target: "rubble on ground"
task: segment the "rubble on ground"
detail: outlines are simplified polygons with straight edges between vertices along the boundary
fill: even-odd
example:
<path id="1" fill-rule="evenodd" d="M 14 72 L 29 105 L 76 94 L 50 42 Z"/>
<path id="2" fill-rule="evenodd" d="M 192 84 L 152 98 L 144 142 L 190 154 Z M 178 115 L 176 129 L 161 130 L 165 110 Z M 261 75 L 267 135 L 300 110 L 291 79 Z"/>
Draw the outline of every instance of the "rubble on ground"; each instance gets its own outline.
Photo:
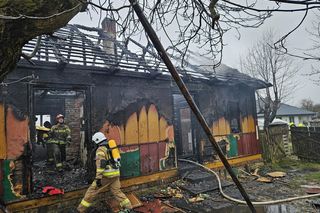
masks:
<path id="1" fill-rule="evenodd" d="M 66 192 L 82 188 L 88 186 L 86 169 L 80 165 L 74 165 L 70 163 L 65 163 L 63 171 L 61 172 L 56 171 L 52 166 L 47 165 L 46 161 L 41 161 L 33 163 L 33 180 L 34 192 L 31 196 L 32 198 L 36 198 L 40 197 L 47 196 L 47 194 L 42 192 L 43 188 L 47 186 L 51 186 L 62 190 Z"/>
<path id="2" fill-rule="evenodd" d="M 204 170 L 188 165 L 186 170 L 180 163 L 179 168 L 180 178 L 173 182 L 142 190 L 135 191 L 135 195 L 141 204 L 135 208 L 135 212 L 147 213 L 156 212 L 240 212 L 251 212 L 247 207 L 228 200 L 222 197 L 218 187 L 218 181 L 214 175 Z M 303 180 L 306 169 L 288 169 L 284 171 L 273 170 L 272 168 L 262 168 L 249 171 L 241 172 L 241 169 L 235 169 L 239 179 L 252 201 L 267 201 L 305 195 L 319 189 L 318 182 L 305 182 L 305 185 L 300 184 L 296 186 L 295 180 Z M 36 177 L 41 182 L 55 186 L 62 186 L 59 184 L 64 184 L 66 190 L 86 185 L 85 174 L 85 169 L 76 166 L 69 171 L 66 171 L 62 174 L 58 173 L 50 174 L 43 170 L 43 164 L 36 165 L 35 171 L 40 172 L 42 178 Z M 320 199 L 314 198 L 315 199 L 302 200 L 276 205 L 260 206 L 256 208 L 260 212 L 271 212 L 275 213 L 286 212 L 294 213 L 303 212 L 313 212 L 318 205 Z M 242 196 L 228 175 L 223 172 L 220 173 L 221 183 L 224 193 L 234 198 L 243 200 Z M 106 211 L 106 202 L 101 201 L 100 204 L 92 208 L 91 212 L 110 212 L 110 209 Z M 272 181 L 264 181 L 258 182 L 259 178 L 264 178 Z M 109 205 L 112 202 L 106 201 Z"/>

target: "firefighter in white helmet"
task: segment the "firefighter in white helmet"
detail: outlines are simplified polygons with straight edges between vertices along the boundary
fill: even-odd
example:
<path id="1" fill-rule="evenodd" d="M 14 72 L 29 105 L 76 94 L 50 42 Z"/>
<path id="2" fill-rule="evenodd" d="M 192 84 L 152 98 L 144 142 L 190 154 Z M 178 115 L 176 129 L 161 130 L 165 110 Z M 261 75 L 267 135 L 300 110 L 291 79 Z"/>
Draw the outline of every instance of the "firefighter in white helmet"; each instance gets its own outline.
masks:
<path id="1" fill-rule="evenodd" d="M 115 145 L 115 141 L 113 140 L 108 141 L 104 134 L 100 132 L 96 132 L 92 137 L 92 141 L 98 145 L 96 152 L 96 174 L 95 179 L 88 189 L 84 197 L 79 205 L 77 209 L 80 212 L 84 212 L 91 206 L 100 192 L 104 192 L 106 188 L 110 188 L 111 192 L 119 203 L 122 210 L 126 211 L 132 209 L 130 201 L 126 196 L 121 190 L 120 179 L 119 181 L 120 173 L 119 169 L 120 165 L 120 156 L 118 148 Z"/>

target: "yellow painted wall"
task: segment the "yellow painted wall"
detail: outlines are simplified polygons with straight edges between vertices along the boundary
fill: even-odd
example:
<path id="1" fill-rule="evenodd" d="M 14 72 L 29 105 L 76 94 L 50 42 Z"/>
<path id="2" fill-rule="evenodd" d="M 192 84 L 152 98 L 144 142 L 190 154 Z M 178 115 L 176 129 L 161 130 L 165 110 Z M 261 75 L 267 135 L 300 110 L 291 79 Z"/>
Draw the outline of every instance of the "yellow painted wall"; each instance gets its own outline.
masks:
<path id="1" fill-rule="evenodd" d="M 155 142 L 159 141 L 159 118 L 157 110 L 155 106 L 156 105 L 151 104 L 148 110 L 148 142 Z"/>
<path id="2" fill-rule="evenodd" d="M 144 143 L 148 142 L 148 120 L 146 108 L 147 107 L 143 106 L 140 111 L 139 116 L 139 122 L 138 120 L 139 126 L 139 143 Z"/>
<path id="3" fill-rule="evenodd" d="M 214 136 L 221 135 L 225 135 L 230 134 L 230 125 L 228 121 L 223 117 L 213 123 L 212 129 Z"/>
<path id="4" fill-rule="evenodd" d="M 252 115 L 248 115 L 250 116 L 243 117 L 241 121 L 241 126 L 243 134 L 244 133 L 252 133 L 256 131 L 254 119 Z"/>
<path id="5" fill-rule="evenodd" d="M 6 144 L 6 138 L 5 123 L 5 108 L 2 103 L 1 105 L 0 103 L 0 159 L 6 159 L 6 153 L 7 149 Z"/>
<path id="6" fill-rule="evenodd" d="M 159 123 L 159 128 L 160 130 L 159 135 L 160 133 L 159 140 L 161 141 L 165 140 L 167 137 L 168 139 L 167 135 L 167 131 L 166 133 L 168 125 L 167 122 L 164 117 L 161 117 Z"/>
<path id="7" fill-rule="evenodd" d="M 139 140 L 138 139 L 138 125 L 137 114 L 135 111 L 128 119 L 125 128 L 125 144 L 128 145 L 133 144 L 137 144 Z"/>
<path id="8" fill-rule="evenodd" d="M 140 112 L 133 113 L 127 120 L 126 125 L 122 125 L 119 127 L 121 143 L 123 145 L 141 144 L 150 142 L 154 142 L 163 141 L 167 139 L 173 141 L 173 127 L 169 127 L 167 120 L 163 117 L 159 118 L 159 114 L 155 105 L 151 104 L 148 109 L 144 105 L 140 110 Z M 171 134 L 168 134 L 168 129 L 170 130 L 169 133 Z M 139 113 L 139 117 L 138 114 Z"/>
<path id="9" fill-rule="evenodd" d="M 124 126 L 122 125 L 118 128 L 120 129 L 120 133 L 121 143 L 122 145 L 126 144 L 125 139 L 125 135 Z"/>

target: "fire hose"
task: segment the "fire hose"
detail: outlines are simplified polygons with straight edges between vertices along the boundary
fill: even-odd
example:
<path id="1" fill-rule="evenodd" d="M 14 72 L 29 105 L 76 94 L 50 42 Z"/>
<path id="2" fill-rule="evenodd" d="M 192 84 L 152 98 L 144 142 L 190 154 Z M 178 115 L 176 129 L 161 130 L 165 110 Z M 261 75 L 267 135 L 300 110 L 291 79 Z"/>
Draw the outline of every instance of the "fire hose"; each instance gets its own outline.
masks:
<path id="1" fill-rule="evenodd" d="M 181 161 L 190 163 L 198 166 L 215 175 L 216 179 L 217 178 L 219 190 L 222 196 L 227 199 L 234 202 L 241 204 L 246 204 L 246 201 L 234 198 L 230 196 L 229 196 L 223 192 L 220 178 L 217 173 L 201 164 L 190 160 L 182 159 L 178 159 L 178 161 Z M 296 200 L 311 198 L 320 196 L 320 193 L 316 193 L 318 194 L 306 195 L 299 196 L 288 198 L 275 200 L 265 201 L 253 201 L 252 204 L 255 205 L 266 205 L 275 204 L 293 201 Z"/>

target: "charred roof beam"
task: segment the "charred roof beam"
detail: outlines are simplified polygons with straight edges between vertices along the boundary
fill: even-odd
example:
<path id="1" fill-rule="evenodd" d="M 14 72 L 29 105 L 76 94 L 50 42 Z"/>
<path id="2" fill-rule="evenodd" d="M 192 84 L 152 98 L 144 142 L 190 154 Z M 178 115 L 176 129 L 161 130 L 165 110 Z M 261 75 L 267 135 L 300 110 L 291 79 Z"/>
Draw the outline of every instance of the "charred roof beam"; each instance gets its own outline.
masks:
<path id="1" fill-rule="evenodd" d="M 121 44 L 121 42 L 117 41 L 118 40 L 112 38 L 106 34 L 101 30 L 102 31 L 98 31 L 99 37 L 105 40 L 106 39 L 111 40 L 116 46 L 117 47 L 121 50 L 122 54 L 126 54 L 126 55 L 131 57 L 131 58 L 135 59 L 139 62 L 135 70 L 138 71 L 138 70 L 140 66 L 144 68 L 145 71 L 149 71 L 150 73 L 155 72 L 157 75 L 158 73 L 155 68 L 151 69 L 149 68 L 152 67 L 148 64 L 144 57 L 140 57 L 136 54 L 130 51 L 126 46 L 126 45 Z"/>
<path id="2" fill-rule="evenodd" d="M 159 56 L 155 53 L 151 51 L 148 47 L 152 45 L 148 42 L 148 43 L 147 47 L 145 47 L 136 41 L 130 38 L 128 38 L 127 41 L 130 41 L 142 49 L 143 53 L 141 57 L 145 57 L 146 53 L 148 53 L 156 59 L 158 60 L 158 62 L 156 66 L 156 70 L 158 70 L 160 63 L 161 65 L 161 60 Z"/>
<path id="3" fill-rule="evenodd" d="M 145 57 L 140 57 L 136 54 L 132 52 L 127 48 L 127 44 L 128 40 L 126 41 L 125 45 L 113 38 L 103 32 L 103 29 L 100 28 L 90 27 L 79 25 L 73 25 L 77 30 L 79 33 L 85 35 L 78 29 L 82 29 L 88 31 L 94 31 L 98 33 L 99 37 L 98 39 L 104 40 L 108 40 L 112 41 L 115 45 L 115 46 L 121 50 L 121 53 L 120 58 L 117 54 L 116 57 L 118 59 L 115 65 L 119 64 L 122 59 L 123 55 L 126 55 L 138 61 L 138 63 L 135 68 L 135 71 L 138 71 L 140 66 L 141 67 L 146 71 L 150 72 L 150 74 L 153 73 L 152 76 L 159 76 L 160 74 L 159 70 L 158 69 L 161 62 L 160 60 L 159 62 L 155 68 L 150 69 L 151 65 L 145 60 Z M 137 45 L 141 48 L 143 49 L 145 48 L 141 45 Z M 98 46 L 97 48 L 101 51 L 102 51 Z M 155 57 L 159 60 L 159 56 Z"/>
<path id="4" fill-rule="evenodd" d="M 104 51 L 100 49 L 100 47 L 94 44 L 91 40 L 87 38 L 85 34 L 81 32 L 78 28 L 79 25 L 69 25 L 73 27 L 70 29 L 74 29 L 88 45 L 91 46 L 92 49 L 100 53 L 101 53 L 101 57 L 100 57 L 103 61 L 105 64 L 109 64 L 110 62 L 104 57 L 102 56 L 106 54 L 105 53 Z M 114 73 L 115 73 L 115 71 L 111 72 Z M 87 28 L 89 27 L 84 27 Z"/>
<path id="5" fill-rule="evenodd" d="M 65 67 L 68 63 L 67 59 L 66 59 L 60 51 L 58 47 L 57 48 L 58 44 L 56 41 L 54 41 L 52 36 L 50 36 L 49 35 L 48 40 L 53 43 L 51 44 L 53 49 L 53 52 L 58 62 L 58 70 L 59 68 L 62 72 L 63 71 Z"/>

